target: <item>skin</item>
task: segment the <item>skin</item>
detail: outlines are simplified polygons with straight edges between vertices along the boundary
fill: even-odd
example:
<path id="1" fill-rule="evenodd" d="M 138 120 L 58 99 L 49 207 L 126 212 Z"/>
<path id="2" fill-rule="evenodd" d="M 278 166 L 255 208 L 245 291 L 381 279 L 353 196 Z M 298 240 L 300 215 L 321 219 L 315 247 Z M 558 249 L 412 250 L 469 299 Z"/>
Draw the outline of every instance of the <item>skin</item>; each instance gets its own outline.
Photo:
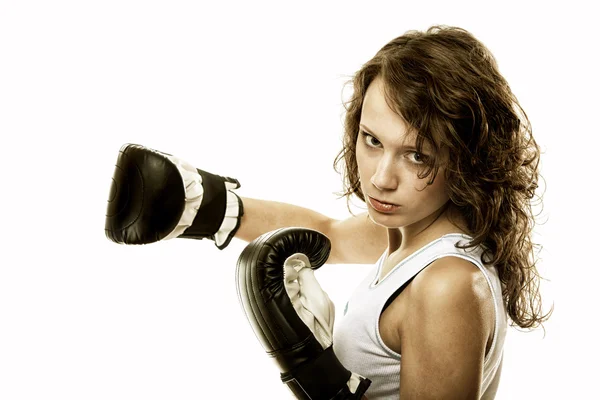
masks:
<path id="1" fill-rule="evenodd" d="M 419 179 L 417 173 L 422 167 L 419 162 L 431 149 L 425 148 L 422 155 L 415 154 L 414 139 L 404 120 L 389 107 L 385 100 L 382 82 L 377 78 L 367 90 L 361 115 L 362 131 L 358 138 L 356 152 L 362 190 L 368 196 L 402 206 L 392 214 L 383 214 L 375 210 L 367 200 L 368 212 L 342 220 L 334 220 L 315 211 L 285 203 L 243 197 L 244 214 L 236 237 L 248 242 L 267 232 L 286 226 L 298 226 L 318 230 L 328 236 L 333 244 L 327 264 L 374 264 L 383 252 L 387 252 L 380 280 L 384 278 L 393 266 L 424 245 L 448 233 L 469 233 L 464 222 L 449 202 L 443 168 L 438 173 L 432 185 L 426 186 L 429 178 Z M 494 307 L 485 278 L 474 264 L 456 257 L 445 257 L 435 261 L 417 275 L 381 315 L 379 329 L 384 343 L 402 356 L 400 395 L 402 399 L 479 399 L 484 356 L 491 346 L 494 326 Z"/>
<path id="2" fill-rule="evenodd" d="M 385 344 L 402 355 L 400 395 L 402 399 L 479 399 L 484 357 L 493 337 L 494 309 L 485 278 L 474 264 L 456 257 L 444 257 L 432 263 L 415 278 L 384 312 L 380 319 L 380 333 Z M 447 233 L 469 233 L 449 201 L 443 167 L 431 186 L 426 184 L 429 178 L 421 179 L 417 176 L 423 165 L 422 161 L 432 150 L 425 147 L 422 155 L 416 152 L 415 139 L 404 120 L 389 107 L 384 96 L 382 80 L 376 79 L 367 89 L 361 115 L 361 130 L 357 141 L 356 154 L 362 190 L 366 197 L 369 218 L 376 224 L 386 229 L 388 246 L 386 259 L 380 280 L 384 278 L 397 263 L 421 247 Z M 369 197 L 401 206 L 390 213 L 379 212 L 372 205 Z"/>
<path id="3" fill-rule="evenodd" d="M 243 197 L 244 212 L 240 226 L 234 237 L 249 242 L 263 234 L 280 228 L 292 226 L 303 227 L 316 230 L 325 234 L 333 243 L 327 264 L 374 264 L 385 250 L 387 245 L 387 229 L 372 222 L 367 213 L 363 213 L 346 219 L 340 220 L 333 219 L 310 209 L 286 203 Z"/>
<path id="4" fill-rule="evenodd" d="M 426 144 L 422 154 L 418 153 L 415 144 L 416 138 L 402 118 L 389 107 L 384 96 L 382 80 L 376 78 L 366 91 L 361 114 L 360 128 L 356 148 L 356 155 L 361 185 L 367 204 L 369 217 L 374 223 L 387 229 L 389 258 L 395 260 L 398 254 L 405 254 L 422 246 L 446 233 L 454 232 L 467 233 L 463 225 L 455 225 L 449 219 L 452 209 L 449 202 L 443 168 L 442 167 L 431 185 L 427 185 L 428 178 L 420 179 L 417 174 L 424 169 L 423 158 L 431 155 L 431 150 Z M 378 212 L 372 205 L 371 198 L 401 206 L 390 214 Z"/>

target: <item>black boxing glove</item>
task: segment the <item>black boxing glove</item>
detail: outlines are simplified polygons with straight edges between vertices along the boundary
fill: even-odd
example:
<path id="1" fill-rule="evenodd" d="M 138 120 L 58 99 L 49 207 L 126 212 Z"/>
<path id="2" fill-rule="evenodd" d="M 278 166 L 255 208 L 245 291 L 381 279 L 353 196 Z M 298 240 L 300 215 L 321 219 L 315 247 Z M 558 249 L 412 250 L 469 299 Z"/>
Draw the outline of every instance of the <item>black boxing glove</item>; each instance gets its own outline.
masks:
<path id="1" fill-rule="evenodd" d="M 116 165 L 109 196 L 105 224 L 105 233 L 108 238 L 116 243 L 129 244 L 146 244 L 173 238 L 212 239 L 220 250 L 225 248 L 230 242 L 239 227 L 243 213 L 243 205 L 241 200 L 232 190 L 240 187 L 240 183 L 235 179 L 212 174 L 194 167 L 186 162 L 171 155 L 134 144 L 126 144 L 120 150 Z"/>
<path id="2" fill-rule="evenodd" d="M 269 356 L 275 359 L 281 373 L 281 379 L 299 400 L 361 399 L 372 381 L 346 369 L 333 352 L 333 341 L 334 309 L 333 305 L 314 277 L 314 271 L 325 263 L 329 255 L 331 245 L 329 239 L 318 231 L 302 228 L 284 228 L 262 235 L 247 246 L 238 259 L 236 277 L 239 300 L 254 331 Z"/>

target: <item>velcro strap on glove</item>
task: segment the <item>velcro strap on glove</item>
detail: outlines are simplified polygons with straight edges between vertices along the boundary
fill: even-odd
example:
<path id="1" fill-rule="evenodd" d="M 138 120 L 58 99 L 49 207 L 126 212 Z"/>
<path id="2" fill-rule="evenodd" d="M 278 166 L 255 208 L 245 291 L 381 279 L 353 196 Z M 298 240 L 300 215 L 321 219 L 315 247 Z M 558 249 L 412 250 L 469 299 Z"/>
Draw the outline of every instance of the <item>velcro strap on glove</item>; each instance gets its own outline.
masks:
<path id="1" fill-rule="evenodd" d="M 178 237 L 182 238 L 199 239 L 208 238 L 214 240 L 218 248 L 222 249 L 228 245 L 239 227 L 243 213 L 242 200 L 230 190 L 240 188 L 239 182 L 235 179 L 212 174 L 203 170 L 197 169 L 202 179 L 203 197 L 197 213 L 191 225 Z M 234 218 L 226 218 L 228 206 L 236 208 L 233 213 Z M 221 230 L 224 235 L 218 235 Z"/>
<path id="2" fill-rule="evenodd" d="M 331 399 L 338 394 L 338 392 L 346 390 L 350 393 L 347 383 L 351 376 L 351 372 L 344 368 L 334 353 L 332 347 L 327 347 L 318 357 L 303 364 L 295 370 L 285 374 L 281 374 L 281 381 L 286 384 L 298 399 Z M 314 378 L 319 376 L 319 380 Z"/>

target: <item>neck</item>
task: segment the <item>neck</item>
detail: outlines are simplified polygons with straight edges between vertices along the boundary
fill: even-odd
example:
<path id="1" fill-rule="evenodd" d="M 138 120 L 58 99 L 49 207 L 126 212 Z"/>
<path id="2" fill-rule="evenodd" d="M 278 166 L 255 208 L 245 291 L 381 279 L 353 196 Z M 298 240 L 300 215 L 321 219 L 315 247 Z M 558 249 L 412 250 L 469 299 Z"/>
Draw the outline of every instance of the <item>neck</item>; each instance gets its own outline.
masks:
<path id="1" fill-rule="evenodd" d="M 398 251 L 401 252 L 405 250 L 412 250 L 440 237 L 448 233 L 468 233 L 462 224 L 458 225 L 454 222 L 457 218 L 450 219 L 451 208 L 448 203 L 436 212 L 412 225 L 396 228 L 388 228 L 388 254 Z"/>

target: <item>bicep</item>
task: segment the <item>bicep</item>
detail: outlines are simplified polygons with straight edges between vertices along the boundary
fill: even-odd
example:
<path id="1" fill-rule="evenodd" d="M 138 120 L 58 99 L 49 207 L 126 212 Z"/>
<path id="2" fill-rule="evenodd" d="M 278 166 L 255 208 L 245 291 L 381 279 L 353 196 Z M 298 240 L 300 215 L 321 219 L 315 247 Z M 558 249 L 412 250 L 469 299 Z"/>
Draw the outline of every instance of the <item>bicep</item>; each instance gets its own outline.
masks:
<path id="1" fill-rule="evenodd" d="M 442 324 L 436 327 L 426 326 L 420 331 L 424 333 L 421 337 L 415 337 L 403 346 L 401 376 L 401 399 L 435 399 L 439 398 L 452 399 L 456 398 L 467 399 L 479 399 L 483 367 L 484 350 L 483 341 L 475 335 L 459 323 L 452 324 Z"/>
<path id="2" fill-rule="evenodd" d="M 331 220 L 328 224 L 325 234 L 329 237 L 332 243 L 332 248 L 330 256 L 327 262 L 331 264 L 371 264 L 377 261 L 387 247 L 387 232 L 386 228 L 375 224 L 368 217 L 367 213 L 363 213 L 343 220 Z"/>
<path id="3" fill-rule="evenodd" d="M 402 364 L 400 378 L 401 398 L 406 399 L 418 398 L 423 399 L 435 398 L 456 399 L 478 399 L 480 395 L 485 350 L 490 328 L 489 314 L 487 310 L 489 303 L 479 295 L 481 282 L 449 278 L 449 280 L 425 283 L 415 300 L 405 324 L 406 328 L 402 336 Z"/>

